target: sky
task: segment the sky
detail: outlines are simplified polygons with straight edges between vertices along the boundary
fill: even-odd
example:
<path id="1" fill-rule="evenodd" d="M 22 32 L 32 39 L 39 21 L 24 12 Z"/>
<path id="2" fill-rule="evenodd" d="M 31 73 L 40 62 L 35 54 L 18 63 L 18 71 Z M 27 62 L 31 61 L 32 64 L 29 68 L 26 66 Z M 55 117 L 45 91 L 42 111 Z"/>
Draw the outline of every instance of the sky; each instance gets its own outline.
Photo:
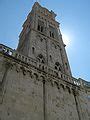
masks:
<path id="1" fill-rule="evenodd" d="M 90 0 L 39 0 L 40 4 L 45 7 L 49 9 L 49 10 L 53 10 L 57 15 L 56 19 L 60 24 L 60 29 L 62 33 L 64 40 L 66 40 L 66 48 L 67 54 L 69 61 L 72 73 L 73 76 L 77 78 L 81 78 L 87 81 L 90 81 Z M 16 49 L 17 45 L 18 45 L 19 35 L 22 29 L 22 26 L 35 1 L 36 0 L 0 0 L 0 43 L 4 44 L 5 45 L 14 49 Z"/>

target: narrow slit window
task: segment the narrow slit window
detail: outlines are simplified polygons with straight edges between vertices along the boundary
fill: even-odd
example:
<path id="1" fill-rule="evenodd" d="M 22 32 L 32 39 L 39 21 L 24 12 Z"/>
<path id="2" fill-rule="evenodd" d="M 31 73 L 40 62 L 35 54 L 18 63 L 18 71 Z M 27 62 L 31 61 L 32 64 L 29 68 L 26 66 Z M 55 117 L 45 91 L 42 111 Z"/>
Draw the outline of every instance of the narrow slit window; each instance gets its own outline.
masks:
<path id="1" fill-rule="evenodd" d="M 41 25 L 41 32 L 43 32 L 43 27 Z"/>
<path id="2" fill-rule="evenodd" d="M 52 37 L 54 38 L 54 33 L 52 33 Z"/>
<path id="3" fill-rule="evenodd" d="M 40 25 L 38 25 L 38 29 L 40 32 Z"/>
<path id="4" fill-rule="evenodd" d="M 50 54 L 50 60 L 52 63 L 52 56 Z"/>
<path id="5" fill-rule="evenodd" d="M 51 30 L 50 33 L 50 38 L 52 35 L 51 34 Z"/>
<path id="6" fill-rule="evenodd" d="M 32 48 L 32 52 L 34 55 L 35 51 L 35 48 L 33 46 Z"/>

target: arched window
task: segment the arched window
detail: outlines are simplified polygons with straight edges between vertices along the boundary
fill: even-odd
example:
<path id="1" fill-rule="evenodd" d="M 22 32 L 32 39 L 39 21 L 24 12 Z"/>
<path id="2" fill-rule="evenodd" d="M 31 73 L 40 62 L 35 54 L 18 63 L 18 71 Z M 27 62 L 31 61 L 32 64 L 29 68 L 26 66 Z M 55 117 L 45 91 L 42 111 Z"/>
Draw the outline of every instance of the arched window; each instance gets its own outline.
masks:
<path id="1" fill-rule="evenodd" d="M 55 69 L 59 71 L 62 71 L 62 67 L 60 63 L 58 62 L 56 62 L 55 65 Z"/>
<path id="2" fill-rule="evenodd" d="M 45 59 L 43 55 L 41 54 L 40 53 L 37 57 L 37 60 L 42 63 L 44 64 L 45 63 Z"/>
<path id="3" fill-rule="evenodd" d="M 50 37 L 55 38 L 55 33 L 56 31 L 54 27 L 53 26 L 49 26 L 49 31 Z"/>
<path id="4" fill-rule="evenodd" d="M 40 20 L 38 20 L 38 25 L 37 29 L 38 31 L 43 32 L 44 30 L 44 22 Z"/>

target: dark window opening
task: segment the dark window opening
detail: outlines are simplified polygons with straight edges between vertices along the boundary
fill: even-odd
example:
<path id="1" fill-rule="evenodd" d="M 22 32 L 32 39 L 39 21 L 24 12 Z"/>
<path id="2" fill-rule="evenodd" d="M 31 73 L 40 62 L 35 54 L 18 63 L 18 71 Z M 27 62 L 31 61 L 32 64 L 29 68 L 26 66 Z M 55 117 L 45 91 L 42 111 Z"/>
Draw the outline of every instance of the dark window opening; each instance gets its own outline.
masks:
<path id="1" fill-rule="evenodd" d="M 43 32 L 43 27 L 41 25 L 41 32 Z"/>
<path id="2" fill-rule="evenodd" d="M 68 69 L 68 65 L 69 64 L 65 63 L 66 67 L 66 69 Z"/>
<path id="3" fill-rule="evenodd" d="M 56 28 L 52 27 L 54 26 L 49 26 L 50 36 L 50 37 L 55 38 L 56 34 Z"/>
<path id="4" fill-rule="evenodd" d="M 51 30 L 50 33 L 50 38 L 52 35 L 51 34 Z"/>
<path id="5" fill-rule="evenodd" d="M 43 32 L 43 26 L 38 25 L 38 30 L 41 32 Z"/>
<path id="6" fill-rule="evenodd" d="M 61 64 L 58 62 L 54 63 L 58 66 Z"/>
<path id="7" fill-rule="evenodd" d="M 57 66 L 55 66 L 56 71 L 57 70 Z"/>
<path id="8" fill-rule="evenodd" d="M 61 71 L 61 68 L 59 66 L 59 71 Z"/>
<path id="9" fill-rule="evenodd" d="M 45 59 L 42 54 L 39 54 L 37 58 L 39 62 L 43 63 L 44 64 L 45 63 Z"/>
<path id="10" fill-rule="evenodd" d="M 52 37 L 54 38 L 54 33 L 52 33 Z"/>
<path id="11" fill-rule="evenodd" d="M 42 54 L 39 54 L 39 58 L 43 58 Z"/>
<path id="12" fill-rule="evenodd" d="M 62 67 L 60 63 L 58 62 L 56 62 L 55 65 L 55 69 L 59 70 L 57 71 L 62 71 Z"/>
<path id="13" fill-rule="evenodd" d="M 32 52 L 34 55 L 35 51 L 35 48 L 33 46 L 32 48 Z"/>
<path id="14" fill-rule="evenodd" d="M 42 60 L 42 63 L 44 63 L 44 60 Z"/>
<path id="15" fill-rule="evenodd" d="M 38 21 L 38 29 L 37 27 L 38 31 L 43 32 L 44 30 L 44 22 L 39 20 Z"/>
<path id="16" fill-rule="evenodd" d="M 63 75 L 61 73 L 61 78 L 63 78 Z"/>
<path id="17" fill-rule="evenodd" d="M 50 31 L 50 37 L 54 38 L 54 32 Z"/>
<path id="18" fill-rule="evenodd" d="M 42 70 L 44 70 L 44 66 L 42 66 Z"/>
<path id="19" fill-rule="evenodd" d="M 40 38 L 41 42 L 43 41 L 42 37 L 41 40 Z"/>
<path id="20" fill-rule="evenodd" d="M 52 63 L 52 56 L 50 54 L 50 60 Z"/>
<path id="21" fill-rule="evenodd" d="M 40 32 L 40 25 L 38 25 L 38 29 Z"/>

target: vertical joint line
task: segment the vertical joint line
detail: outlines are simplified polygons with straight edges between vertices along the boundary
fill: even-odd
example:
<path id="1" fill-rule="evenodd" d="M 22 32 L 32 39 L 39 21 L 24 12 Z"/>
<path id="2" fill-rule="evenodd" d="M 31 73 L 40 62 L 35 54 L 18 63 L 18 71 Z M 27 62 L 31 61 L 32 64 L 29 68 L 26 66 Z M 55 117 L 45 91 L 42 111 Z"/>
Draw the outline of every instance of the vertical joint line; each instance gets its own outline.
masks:
<path id="1" fill-rule="evenodd" d="M 74 93 L 75 104 L 76 102 L 76 107 L 79 119 L 80 120 L 81 120 L 80 113 L 79 111 L 77 99 L 75 94 Z"/>
<path id="2" fill-rule="evenodd" d="M 45 91 L 45 80 L 43 80 L 43 108 L 44 120 L 46 120 L 46 104 Z"/>

